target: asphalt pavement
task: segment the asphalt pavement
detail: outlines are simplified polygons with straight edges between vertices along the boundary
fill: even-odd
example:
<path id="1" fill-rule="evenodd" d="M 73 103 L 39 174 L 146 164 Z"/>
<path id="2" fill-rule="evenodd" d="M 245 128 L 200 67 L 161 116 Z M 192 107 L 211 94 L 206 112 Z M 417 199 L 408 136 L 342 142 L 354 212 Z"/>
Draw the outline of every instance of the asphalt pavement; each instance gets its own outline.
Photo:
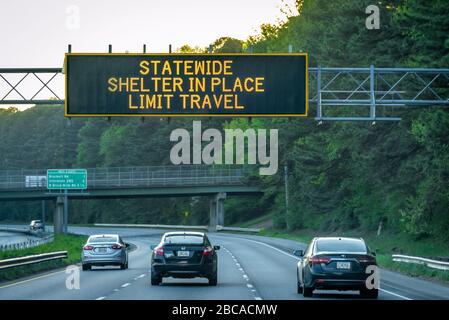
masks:
<path id="1" fill-rule="evenodd" d="M 209 236 L 213 244 L 221 245 L 218 255 L 219 267 L 217 287 L 208 286 L 206 279 L 197 278 L 191 279 L 182 279 L 164 278 L 161 286 L 150 286 L 150 245 L 158 243 L 164 231 L 134 228 L 104 228 L 70 227 L 69 232 L 88 235 L 98 233 L 120 233 L 125 241 L 135 244 L 137 248 L 129 254 L 129 269 L 123 270 L 113 267 L 103 267 L 95 268 L 91 271 L 81 271 L 79 265 L 74 267 L 68 274 L 65 269 L 56 270 L 5 283 L 0 284 L 0 299 L 55 299 L 120 300 L 124 299 L 207 300 L 215 299 L 224 300 L 269 300 L 336 299 L 360 299 L 358 292 L 315 291 L 313 297 L 307 299 L 296 293 L 296 264 L 298 259 L 290 253 L 295 249 L 304 249 L 305 245 L 296 241 L 251 235 L 245 235 L 218 233 L 210 233 Z M 449 299 L 449 286 L 434 282 L 419 279 L 381 269 L 380 300 Z M 73 278 L 74 274 L 79 274 L 79 289 L 73 287 L 73 282 L 65 283 Z"/>

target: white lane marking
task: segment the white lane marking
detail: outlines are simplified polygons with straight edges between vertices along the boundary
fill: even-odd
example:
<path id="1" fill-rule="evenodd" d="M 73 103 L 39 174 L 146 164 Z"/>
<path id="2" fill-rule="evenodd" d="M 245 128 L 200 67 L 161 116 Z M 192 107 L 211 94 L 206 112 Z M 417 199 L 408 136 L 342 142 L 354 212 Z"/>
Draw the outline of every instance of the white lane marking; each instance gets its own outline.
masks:
<path id="1" fill-rule="evenodd" d="M 131 285 L 130 283 L 126 283 L 121 286 L 123 288 L 124 288 Z"/>
<path id="2" fill-rule="evenodd" d="M 233 255 L 231 252 L 231 251 L 226 248 L 224 248 L 228 254 L 232 257 L 235 262 L 235 263 L 238 268 L 242 273 L 242 277 L 248 282 L 246 285 L 249 291 L 254 295 L 254 299 L 257 300 L 261 300 L 263 299 L 259 296 L 258 295 L 257 291 L 252 284 L 249 283 L 250 280 L 243 267 Z"/>
<path id="3" fill-rule="evenodd" d="M 16 282 L 2 286 L 0 286 L 0 289 L 6 288 L 17 285 L 29 282 L 36 280 L 42 279 L 48 277 L 62 273 L 65 273 L 65 270 L 61 270 L 63 271 L 52 272 L 54 273 L 47 274 L 29 279 L 28 279 L 21 281 Z"/>
<path id="4" fill-rule="evenodd" d="M 118 292 L 120 290 L 116 288 L 117 289 L 112 290 L 115 292 Z"/>
<path id="5" fill-rule="evenodd" d="M 258 241 L 250 239 L 244 238 L 239 238 L 252 242 L 257 243 L 261 245 L 263 245 L 281 253 L 285 255 L 295 259 L 295 260 L 299 260 L 299 258 L 295 256 L 277 248 L 268 244 Z"/>
<path id="6" fill-rule="evenodd" d="M 103 300 L 107 298 L 103 296 L 96 299 L 97 300 Z"/>
<path id="7" fill-rule="evenodd" d="M 400 298 L 406 300 L 413 300 L 413 299 L 403 296 L 387 290 L 380 288 L 379 289 L 379 290 L 386 293 Z"/>
<path id="8" fill-rule="evenodd" d="M 262 242 L 250 239 L 244 238 L 240 238 L 251 242 L 252 242 L 260 244 L 270 248 L 294 259 L 299 260 L 299 258 L 293 255 L 281 250 L 277 248 Z M 379 290 L 391 295 L 398 297 L 405 300 L 414 300 L 412 299 L 399 294 L 380 288 L 379 289 Z"/>

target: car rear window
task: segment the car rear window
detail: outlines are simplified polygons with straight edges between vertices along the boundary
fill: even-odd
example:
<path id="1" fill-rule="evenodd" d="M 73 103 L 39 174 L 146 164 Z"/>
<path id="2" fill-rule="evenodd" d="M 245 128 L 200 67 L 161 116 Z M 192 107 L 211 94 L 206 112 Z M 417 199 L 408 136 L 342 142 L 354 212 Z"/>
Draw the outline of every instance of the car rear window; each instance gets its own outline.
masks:
<path id="1" fill-rule="evenodd" d="M 117 237 L 94 237 L 89 239 L 89 243 L 104 243 L 115 242 L 117 241 Z"/>
<path id="2" fill-rule="evenodd" d="M 347 240 L 327 239 L 325 240 L 318 240 L 316 243 L 316 248 L 318 252 L 324 252 L 322 251 L 329 252 L 368 252 L 364 242 L 356 240 Z"/>
<path id="3" fill-rule="evenodd" d="M 190 235 L 174 235 L 170 236 L 166 236 L 164 242 L 167 244 L 200 244 L 200 245 L 204 243 L 204 239 L 202 236 Z"/>

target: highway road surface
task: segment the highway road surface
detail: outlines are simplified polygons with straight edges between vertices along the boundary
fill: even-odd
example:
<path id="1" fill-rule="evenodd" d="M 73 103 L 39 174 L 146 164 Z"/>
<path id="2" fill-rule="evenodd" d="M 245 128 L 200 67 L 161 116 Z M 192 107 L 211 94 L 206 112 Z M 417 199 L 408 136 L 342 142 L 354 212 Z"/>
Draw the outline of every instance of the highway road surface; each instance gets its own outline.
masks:
<path id="1" fill-rule="evenodd" d="M 7 232 L 0 231 L 0 246 L 5 245 L 11 244 L 20 243 L 27 241 L 29 239 L 37 239 L 37 238 L 24 234 L 19 233 Z"/>
<path id="2" fill-rule="evenodd" d="M 80 289 L 67 289 L 66 282 L 69 275 L 62 269 L 56 270 L 7 283 L 0 284 L 0 299 L 65 299 L 114 300 L 130 299 L 207 300 L 211 299 L 228 300 L 269 300 L 286 299 L 301 300 L 306 298 L 296 293 L 296 268 L 297 258 L 291 254 L 292 250 L 305 248 L 304 244 L 289 240 L 249 235 L 239 235 L 219 233 L 209 235 L 212 242 L 221 246 L 219 253 L 219 270 L 218 285 L 214 287 L 207 286 L 207 279 L 179 279 L 165 278 L 161 286 L 150 286 L 150 245 L 158 243 L 163 231 L 132 228 L 101 228 L 71 227 L 70 231 L 77 234 L 120 233 L 126 241 L 134 244 L 138 247 L 130 253 L 129 270 L 105 267 L 95 268 L 91 271 L 79 271 L 80 279 Z M 449 299 L 449 286 L 406 276 L 391 271 L 381 270 L 381 286 L 379 300 Z M 308 299 L 360 299 L 357 292 L 315 291 L 313 297 Z"/>

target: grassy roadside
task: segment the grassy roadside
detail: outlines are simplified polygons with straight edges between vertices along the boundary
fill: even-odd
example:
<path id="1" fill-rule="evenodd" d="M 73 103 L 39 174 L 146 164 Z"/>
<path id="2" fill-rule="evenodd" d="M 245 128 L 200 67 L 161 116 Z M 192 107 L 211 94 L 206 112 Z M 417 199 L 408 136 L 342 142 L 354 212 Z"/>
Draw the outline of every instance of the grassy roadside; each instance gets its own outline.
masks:
<path id="1" fill-rule="evenodd" d="M 271 214 L 265 214 L 267 215 L 260 216 L 253 219 L 242 222 L 236 223 L 228 226 L 233 227 L 238 227 L 245 228 L 256 227 L 256 226 L 265 222 L 269 219 L 271 219 L 273 215 Z"/>
<path id="2" fill-rule="evenodd" d="M 60 251 L 68 251 L 68 258 L 60 260 L 48 261 L 36 264 L 3 270 L 0 270 L 0 281 L 10 280 L 25 276 L 34 274 L 34 273 L 74 264 L 80 261 L 81 249 L 87 238 L 86 236 L 68 235 L 55 235 L 55 238 L 53 242 L 22 250 L 16 250 L 0 252 L 0 260 L 36 254 Z"/>
<path id="3" fill-rule="evenodd" d="M 353 231 L 351 232 L 338 232 L 339 236 L 363 237 L 368 244 L 376 253 L 379 266 L 383 268 L 403 273 L 411 276 L 437 280 L 449 283 L 449 271 L 437 270 L 425 266 L 392 261 L 391 254 L 402 254 L 422 257 L 433 258 L 439 256 L 449 257 L 449 244 L 437 240 L 427 239 L 415 240 L 404 234 L 389 234 L 385 233 L 380 236 L 373 234 L 364 234 Z M 335 236 L 337 233 L 320 234 L 318 235 L 314 232 L 310 230 L 300 230 L 292 232 L 288 232 L 281 230 L 267 229 L 269 230 L 262 230 L 260 234 L 264 236 L 283 238 L 308 243 L 314 236 Z"/>

